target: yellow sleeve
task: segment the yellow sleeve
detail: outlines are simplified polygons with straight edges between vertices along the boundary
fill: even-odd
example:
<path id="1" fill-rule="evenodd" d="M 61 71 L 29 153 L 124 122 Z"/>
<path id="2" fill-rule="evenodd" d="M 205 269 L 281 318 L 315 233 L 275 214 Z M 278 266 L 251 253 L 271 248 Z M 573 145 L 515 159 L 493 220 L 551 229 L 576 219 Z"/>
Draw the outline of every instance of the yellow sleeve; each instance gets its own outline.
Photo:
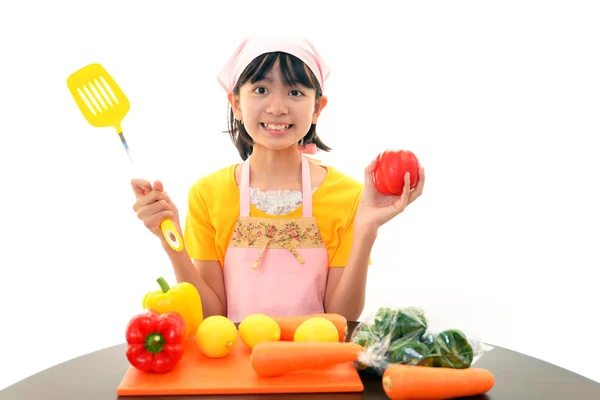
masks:
<path id="1" fill-rule="evenodd" d="M 350 216 L 347 221 L 346 225 L 339 230 L 338 239 L 338 245 L 330 263 L 330 267 L 345 267 L 348 262 L 348 260 L 353 243 L 354 233 L 354 222 L 358 206 L 361 197 L 359 194 L 351 210 Z M 368 265 L 371 265 L 371 258 L 369 258 Z"/>
<path id="2" fill-rule="evenodd" d="M 212 261 L 218 260 L 216 245 L 216 230 L 212 223 L 206 201 L 202 196 L 198 187 L 195 184 L 190 190 L 188 194 L 188 208 L 184 231 L 184 241 L 187 252 L 190 257 L 195 260 Z"/>

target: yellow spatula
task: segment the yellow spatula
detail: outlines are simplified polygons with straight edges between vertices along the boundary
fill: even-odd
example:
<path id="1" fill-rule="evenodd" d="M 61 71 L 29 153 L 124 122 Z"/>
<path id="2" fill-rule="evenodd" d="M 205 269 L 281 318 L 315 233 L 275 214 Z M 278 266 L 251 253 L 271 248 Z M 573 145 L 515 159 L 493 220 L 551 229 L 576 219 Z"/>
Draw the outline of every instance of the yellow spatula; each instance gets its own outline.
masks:
<path id="1" fill-rule="evenodd" d="M 95 127 L 113 127 L 116 131 L 131 161 L 132 161 L 128 146 L 123 134 L 121 124 L 130 107 L 129 101 L 121 89 L 101 64 L 94 63 L 86 66 L 70 75 L 67 80 L 67 85 L 78 107 L 88 122 Z M 168 243 L 174 250 L 179 251 L 183 250 L 183 242 L 174 225 L 170 219 L 165 219 L 161 224 L 162 233 Z"/>

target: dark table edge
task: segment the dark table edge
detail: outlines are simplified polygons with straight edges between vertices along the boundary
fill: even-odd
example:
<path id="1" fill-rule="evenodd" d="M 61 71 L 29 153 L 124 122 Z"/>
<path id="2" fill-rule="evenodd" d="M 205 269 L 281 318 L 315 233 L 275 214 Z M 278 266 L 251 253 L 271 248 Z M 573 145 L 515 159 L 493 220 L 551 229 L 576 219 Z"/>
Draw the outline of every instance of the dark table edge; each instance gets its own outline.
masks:
<path id="1" fill-rule="evenodd" d="M 11 388 L 13 386 L 21 384 L 26 380 L 27 380 L 54 368 L 81 358 L 93 356 L 94 354 L 125 345 L 125 341 L 117 344 L 99 349 L 64 361 L 53 365 L 21 379 L 0 390 L 0 393 Z M 483 342 L 482 344 L 493 348 L 487 352 L 492 352 L 498 349 L 518 354 L 527 357 L 532 358 L 552 366 L 565 372 L 566 373 L 575 375 L 581 379 L 587 380 L 591 383 L 600 384 L 599 382 L 575 372 L 550 362 L 526 354 L 522 352 L 513 350 L 500 346 Z M 356 321 L 349 321 L 349 330 L 345 340 L 348 341 L 357 325 Z M 477 367 L 477 361 L 472 367 Z M 485 357 L 485 353 L 484 355 L 481 357 Z"/>

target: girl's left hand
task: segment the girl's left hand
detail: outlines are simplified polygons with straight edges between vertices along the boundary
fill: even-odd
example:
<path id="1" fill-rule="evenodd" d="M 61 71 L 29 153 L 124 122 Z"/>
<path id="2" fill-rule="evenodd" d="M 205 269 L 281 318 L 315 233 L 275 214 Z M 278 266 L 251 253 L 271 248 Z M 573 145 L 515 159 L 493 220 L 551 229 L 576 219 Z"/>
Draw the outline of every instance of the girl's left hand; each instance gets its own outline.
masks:
<path id="1" fill-rule="evenodd" d="M 414 190 L 410 191 L 410 176 L 407 172 L 404 178 L 405 185 L 401 196 L 385 195 L 381 194 L 375 186 L 373 179 L 373 173 L 377 160 L 373 160 L 365 169 L 365 186 L 356 215 L 356 223 L 361 224 L 374 225 L 374 228 L 378 228 L 405 210 L 407 206 L 417 199 L 423 192 L 425 177 L 423 166 L 419 170 L 419 182 Z"/>

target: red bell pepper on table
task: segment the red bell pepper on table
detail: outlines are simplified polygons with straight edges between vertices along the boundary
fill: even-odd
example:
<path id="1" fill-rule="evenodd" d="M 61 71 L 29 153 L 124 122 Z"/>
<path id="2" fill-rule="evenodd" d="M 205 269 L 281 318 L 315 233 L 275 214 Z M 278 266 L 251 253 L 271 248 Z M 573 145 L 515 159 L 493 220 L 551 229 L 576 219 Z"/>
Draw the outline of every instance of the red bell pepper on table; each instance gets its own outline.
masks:
<path id="1" fill-rule="evenodd" d="M 182 358 L 185 344 L 186 323 L 183 317 L 177 312 L 170 312 L 161 314 L 154 310 L 150 309 L 135 316 L 129 321 L 126 331 L 126 340 L 127 344 L 126 353 L 127 358 L 131 365 L 137 369 L 146 372 L 164 373 L 172 370 Z"/>

